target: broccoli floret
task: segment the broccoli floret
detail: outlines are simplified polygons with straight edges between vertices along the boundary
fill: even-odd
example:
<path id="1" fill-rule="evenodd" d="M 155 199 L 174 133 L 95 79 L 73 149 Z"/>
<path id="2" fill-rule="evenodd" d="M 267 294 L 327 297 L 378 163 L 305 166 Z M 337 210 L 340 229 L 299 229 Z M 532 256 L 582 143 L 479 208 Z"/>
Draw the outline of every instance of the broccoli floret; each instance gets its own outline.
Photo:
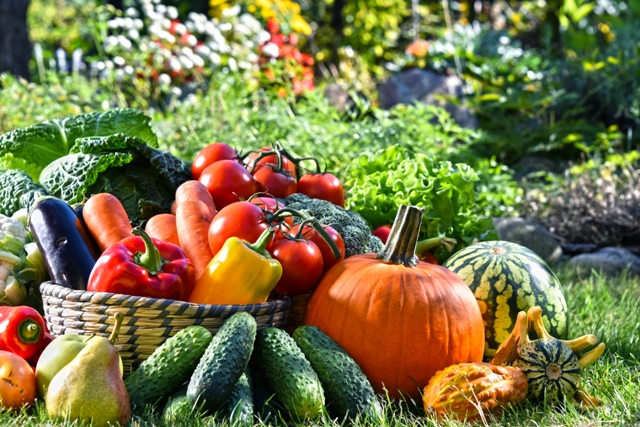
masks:
<path id="1" fill-rule="evenodd" d="M 349 257 L 353 255 L 380 251 L 383 247 L 382 241 L 371 234 L 371 230 L 366 222 L 358 213 L 344 209 L 330 202 L 323 200 L 310 198 L 302 194 L 296 193 L 289 196 L 282 201 L 286 206 L 298 210 L 304 210 L 319 220 L 322 224 L 329 225 L 335 229 L 341 236 L 345 245 L 345 257 Z"/>

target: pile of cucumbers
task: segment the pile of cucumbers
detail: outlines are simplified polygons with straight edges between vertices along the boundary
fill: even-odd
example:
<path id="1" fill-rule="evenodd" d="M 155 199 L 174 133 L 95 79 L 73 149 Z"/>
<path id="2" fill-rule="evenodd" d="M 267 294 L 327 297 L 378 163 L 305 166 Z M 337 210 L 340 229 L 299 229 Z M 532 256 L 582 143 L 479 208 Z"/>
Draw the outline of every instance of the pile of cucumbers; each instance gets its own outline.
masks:
<path id="1" fill-rule="evenodd" d="M 325 416 L 341 419 L 359 417 L 379 417 L 381 411 L 372 386 L 358 365 L 338 344 L 316 327 L 301 326 L 290 336 L 283 330 L 276 328 L 257 329 L 255 318 L 247 313 L 236 313 L 227 319 L 215 336 L 201 326 L 187 327 L 168 340 L 140 365 L 125 382 L 134 412 L 141 413 L 148 404 L 163 409 L 163 420 L 168 423 L 192 413 L 228 418 L 232 421 L 250 425 L 275 417 L 289 417 L 294 420 L 313 419 Z"/>

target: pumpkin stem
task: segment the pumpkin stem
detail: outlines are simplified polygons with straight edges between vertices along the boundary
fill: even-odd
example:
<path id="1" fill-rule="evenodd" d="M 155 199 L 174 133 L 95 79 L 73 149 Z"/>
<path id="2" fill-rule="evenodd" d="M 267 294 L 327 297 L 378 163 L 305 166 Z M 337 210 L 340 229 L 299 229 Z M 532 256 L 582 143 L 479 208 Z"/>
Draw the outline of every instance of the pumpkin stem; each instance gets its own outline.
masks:
<path id="1" fill-rule="evenodd" d="M 389 237 L 385 246 L 382 251 L 378 253 L 376 258 L 381 260 L 390 262 L 394 264 L 402 264 L 408 267 L 416 266 L 420 260 L 415 254 L 416 246 L 421 228 L 423 209 L 414 206 L 400 205 L 399 209 L 393 224 Z"/>

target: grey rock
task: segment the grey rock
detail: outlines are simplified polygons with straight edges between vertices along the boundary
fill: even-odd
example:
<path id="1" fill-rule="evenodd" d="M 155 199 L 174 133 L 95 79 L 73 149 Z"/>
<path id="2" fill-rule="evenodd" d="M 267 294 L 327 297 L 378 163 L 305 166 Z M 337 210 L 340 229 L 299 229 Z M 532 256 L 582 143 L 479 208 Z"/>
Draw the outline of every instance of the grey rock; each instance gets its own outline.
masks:
<path id="1" fill-rule="evenodd" d="M 469 108 L 439 99 L 437 99 L 437 95 L 452 97 L 463 99 L 463 81 L 455 75 L 440 74 L 433 71 L 417 68 L 411 68 L 400 72 L 392 76 L 378 88 L 378 99 L 380 107 L 384 109 L 389 109 L 398 104 L 411 104 L 417 102 L 443 107 L 460 126 L 477 130 L 478 125 L 476 117 Z"/>
<path id="2" fill-rule="evenodd" d="M 508 241 L 522 245 L 530 249 L 541 257 L 547 264 L 552 265 L 559 261 L 563 254 L 560 243 L 553 234 L 549 232 L 546 228 L 538 224 L 523 218 L 516 217 L 514 218 L 494 218 L 494 224 L 500 240 Z"/>
<path id="3" fill-rule="evenodd" d="M 565 168 L 561 163 L 553 159 L 545 157 L 532 155 L 528 156 L 525 156 L 516 163 L 513 167 L 515 172 L 514 179 L 518 181 L 528 175 L 535 172 L 548 172 L 558 174 L 563 172 Z"/>
<path id="4" fill-rule="evenodd" d="M 598 271 L 610 276 L 614 276 L 618 275 L 629 267 L 629 275 L 640 276 L 640 258 L 627 249 L 615 247 L 606 247 L 592 253 L 584 254 L 575 256 L 570 259 L 569 264 L 575 267 L 579 273 L 590 274 L 592 270 Z"/>

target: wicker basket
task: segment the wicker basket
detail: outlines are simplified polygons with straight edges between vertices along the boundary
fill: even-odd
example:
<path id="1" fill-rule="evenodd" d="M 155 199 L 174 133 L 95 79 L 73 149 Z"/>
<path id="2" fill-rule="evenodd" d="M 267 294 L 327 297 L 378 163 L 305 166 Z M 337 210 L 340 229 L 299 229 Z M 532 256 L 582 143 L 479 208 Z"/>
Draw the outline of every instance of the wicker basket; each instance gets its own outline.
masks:
<path id="1" fill-rule="evenodd" d="M 113 329 L 115 312 L 120 312 L 125 316 L 116 343 L 123 361 L 125 377 L 143 361 L 151 355 L 155 349 L 180 330 L 192 325 L 200 325 L 215 333 L 227 318 L 237 312 L 247 312 L 255 316 L 259 328 L 274 327 L 282 327 L 286 325 L 292 304 L 292 298 L 285 297 L 260 304 L 242 305 L 201 305 L 173 300 L 141 297 L 118 294 L 75 290 L 46 281 L 40 286 L 47 325 L 54 335 L 75 334 L 99 334 L 107 337 Z"/>

